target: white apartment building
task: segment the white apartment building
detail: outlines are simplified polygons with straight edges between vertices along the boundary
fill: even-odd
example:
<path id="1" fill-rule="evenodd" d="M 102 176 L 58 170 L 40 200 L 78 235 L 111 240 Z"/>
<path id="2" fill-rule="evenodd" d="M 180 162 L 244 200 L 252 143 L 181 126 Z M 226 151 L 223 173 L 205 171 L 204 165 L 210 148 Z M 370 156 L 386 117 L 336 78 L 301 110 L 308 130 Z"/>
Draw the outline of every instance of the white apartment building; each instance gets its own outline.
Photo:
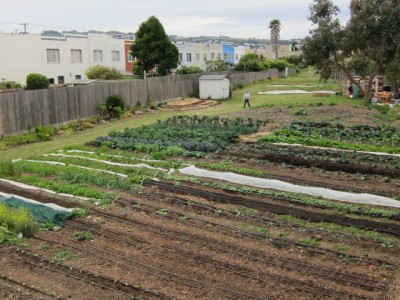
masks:
<path id="1" fill-rule="evenodd" d="M 71 32 L 60 33 L 51 31 L 46 33 L 38 34 L 0 35 L 0 78 L 6 81 L 13 81 L 24 85 L 26 82 L 26 76 L 31 73 L 39 73 L 48 77 L 50 82 L 54 84 L 61 84 L 68 83 L 76 79 L 86 79 L 85 72 L 89 67 L 96 65 L 104 65 L 109 67 L 113 67 L 122 72 L 125 70 L 125 55 L 124 40 L 118 39 L 114 39 L 106 35 L 100 34 L 91 34 Z"/>
<path id="2" fill-rule="evenodd" d="M 179 54 L 179 63 L 180 65 L 189 67 L 192 66 L 198 67 L 204 70 L 206 66 L 206 61 L 215 60 L 219 58 L 222 59 L 223 46 L 215 44 L 211 45 L 207 44 L 185 42 L 183 43 L 177 43 L 174 45 L 178 48 Z"/>
<path id="3" fill-rule="evenodd" d="M 249 47 L 245 46 L 235 46 L 234 49 L 234 63 L 237 64 L 239 63 L 240 58 L 249 52 Z"/>

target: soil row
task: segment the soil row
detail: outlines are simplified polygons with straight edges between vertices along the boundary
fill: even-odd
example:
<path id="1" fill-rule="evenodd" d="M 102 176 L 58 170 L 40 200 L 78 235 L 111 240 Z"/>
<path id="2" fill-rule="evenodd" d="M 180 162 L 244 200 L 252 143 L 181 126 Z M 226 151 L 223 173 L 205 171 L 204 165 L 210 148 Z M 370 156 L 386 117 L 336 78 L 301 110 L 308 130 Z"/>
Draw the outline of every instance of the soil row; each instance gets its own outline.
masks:
<path id="1" fill-rule="evenodd" d="M 302 209 L 290 206 L 286 206 L 282 204 L 274 204 L 250 199 L 239 196 L 229 195 L 215 191 L 213 192 L 209 192 L 186 186 L 181 185 L 177 186 L 172 183 L 164 182 L 152 182 L 147 184 L 166 190 L 181 194 L 187 194 L 200 196 L 208 199 L 213 202 L 222 203 L 229 203 L 246 206 L 246 207 L 263 211 L 268 211 L 280 215 L 290 215 L 295 217 L 313 222 L 329 222 L 344 226 L 352 226 L 364 229 L 373 230 L 398 237 L 400 237 L 400 225 L 392 223 L 385 223 L 357 218 L 337 216 L 333 214 L 312 212 Z"/>

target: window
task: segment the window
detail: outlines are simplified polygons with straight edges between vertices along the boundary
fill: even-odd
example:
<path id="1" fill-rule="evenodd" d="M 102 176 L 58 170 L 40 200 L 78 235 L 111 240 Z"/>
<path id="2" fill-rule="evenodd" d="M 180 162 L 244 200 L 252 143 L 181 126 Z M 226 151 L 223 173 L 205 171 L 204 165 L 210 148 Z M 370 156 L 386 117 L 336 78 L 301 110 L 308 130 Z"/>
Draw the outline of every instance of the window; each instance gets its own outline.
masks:
<path id="1" fill-rule="evenodd" d="M 211 53 L 211 60 L 214 60 L 215 58 L 215 53 Z"/>
<path id="2" fill-rule="evenodd" d="M 82 78 L 82 76 L 80 75 L 75 75 L 75 80 L 81 80 Z"/>
<path id="3" fill-rule="evenodd" d="M 182 62 L 183 58 L 183 57 L 182 53 L 179 53 L 179 62 Z"/>
<path id="4" fill-rule="evenodd" d="M 101 50 L 95 50 L 94 49 L 93 54 L 94 61 L 99 62 L 103 61 L 103 51 Z"/>
<path id="5" fill-rule="evenodd" d="M 64 76 L 58 76 L 58 84 L 64 84 Z"/>
<path id="6" fill-rule="evenodd" d="M 82 63 L 82 50 L 78 49 L 71 49 L 71 63 Z"/>
<path id="7" fill-rule="evenodd" d="M 224 54 L 224 60 L 227 60 L 228 58 L 228 54 Z"/>
<path id="8" fill-rule="evenodd" d="M 196 56 L 196 61 L 199 62 L 200 60 L 200 54 L 197 53 Z"/>
<path id="9" fill-rule="evenodd" d="M 48 78 L 49 84 L 54 84 L 55 83 L 54 78 Z"/>
<path id="10" fill-rule="evenodd" d="M 133 55 L 131 51 L 129 51 L 128 54 L 128 62 L 134 62 L 135 61 L 135 57 Z"/>
<path id="11" fill-rule="evenodd" d="M 192 57 L 191 53 L 187 53 L 187 62 L 191 62 L 192 61 Z"/>
<path id="12" fill-rule="evenodd" d="M 218 53 L 217 55 L 217 59 L 221 59 L 221 53 Z"/>
<path id="13" fill-rule="evenodd" d="M 112 51 L 112 61 L 115 62 L 119 62 L 120 60 L 120 51 Z"/>
<path id="14" fill-rule="evenodd" d="M 233 54 L 230 54 L 230 60 L 233 60 L 234 56 Z"/>
<path id="15" fill-rule="evenodd" d="M 60 63 L 60 54 L 59 49 L 47 49 L 47 62 L 50 63 Z"/>
<path id="16" fill-rule="evenodd" d="M 206 61 L 207 61 L 207 54 L 203 54 L 203 60 Z"/>
<path id="17" fill-rule="evenodd" d="M 239 54 L 236 54 L 236 60 L 239 60 Z"/>

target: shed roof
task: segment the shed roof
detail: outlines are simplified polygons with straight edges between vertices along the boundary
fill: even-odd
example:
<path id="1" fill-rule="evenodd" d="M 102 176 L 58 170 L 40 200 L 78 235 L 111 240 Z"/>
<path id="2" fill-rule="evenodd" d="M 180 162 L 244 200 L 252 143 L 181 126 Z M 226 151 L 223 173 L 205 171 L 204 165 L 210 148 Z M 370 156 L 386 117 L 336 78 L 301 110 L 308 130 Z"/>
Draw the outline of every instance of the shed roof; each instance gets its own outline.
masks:
<path id="1" fill-rule="evenodd" d="M 199 80 L 222 80 L 228 77 L 225 75 L 204 75 L 200 77 Z"/>

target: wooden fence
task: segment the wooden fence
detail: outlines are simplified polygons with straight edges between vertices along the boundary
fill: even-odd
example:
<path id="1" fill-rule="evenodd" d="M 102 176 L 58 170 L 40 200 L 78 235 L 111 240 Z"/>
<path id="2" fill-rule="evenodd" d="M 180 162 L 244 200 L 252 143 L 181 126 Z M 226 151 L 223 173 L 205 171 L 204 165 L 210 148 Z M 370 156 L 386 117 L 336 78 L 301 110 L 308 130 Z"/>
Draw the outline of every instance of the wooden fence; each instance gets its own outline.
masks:
<path id="1" fill-rule="evenodd" d="M 109 96 L 118 95 L 124 99 L 126 105 L 131 106 L 138 104 L 147 105 L 147 101 L 165 101 L 170 99 L 185 98 L 198 93 L 199 89 L 199 77 L 204 74 L 196 74 L 192 75 L 171 76 L 147 78 L 146 80 L 113 81 L 99 82 L 90 85 L 53 88 L 38 90 L 22 90 L 0 93 L 0 135 L 14 134 L 28 131 L 40 125 L 56 125 L 75 120 L 88 118 L 94 116 L 98 113 L 96 106 L 100 103 L 104 103 Z M 275 69 L 262 72 L 246 72 L 229 74 L 231 84 L 250 83 L 265 79 L 279 76 L 279 72 Z"/>

